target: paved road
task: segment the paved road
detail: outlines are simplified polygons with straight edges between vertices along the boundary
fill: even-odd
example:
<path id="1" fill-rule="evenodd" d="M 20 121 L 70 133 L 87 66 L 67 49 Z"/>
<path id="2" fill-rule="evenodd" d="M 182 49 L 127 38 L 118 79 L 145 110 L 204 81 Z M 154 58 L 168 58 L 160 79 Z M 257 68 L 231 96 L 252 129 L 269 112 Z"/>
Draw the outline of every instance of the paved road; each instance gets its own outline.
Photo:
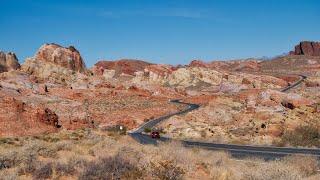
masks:
<path id="1" fill-rule="evenodd" d="M 292 84 L 281 90 L 281 92 L 285 92 L 299 85 L 303 82 L 303 79 L 304 81 L 307 77 L 303 75 L 297 75 L 301 78 L 299 80 Z"/>
<path id="2" fill-rule="evenodd" d="M 145 128 L 151 128 L 162 121 L 167 119 L 175 115 L 181 115 L 196 109 L 199 108 L 199 105 L 180 102 L 179 100 L 173 100 L 170 102 L 175 103 L 188 105 L 186 109 L 175 113 L 160 117 L 156 119 L 150 121 L 144 124 L 137 129 L 129 133 L 130 136 L 139 142 L 143 144 L 156 144 L 160 141 L 179 141 L 183 144 L 188 147 L 195 147 L 207 149 L 212 150 L 220 150 L 229 152 L 233 156 L 238 158 L 252 156 L 256 156 L 261 157 L 265 159 L 274 159 L 282 157 L 293 154 L 299 154 L 315 156 L 320 158 L 320 149 L 296 148 L 266 147 L 268 146 L 247 146 L 243 145 L 223 144 L 214 143 L 200 142 L 184 140 L 175 140 L 170 138 L 164 137 L 159 138 L 161 139 L 154 139 L 147 135 L 142 133 Z M 302 75 L 300 75 L 301 78 L 296 82 L 280 91 L 284 92 L 287 91 L 299 85 L 306 77 Z"/>

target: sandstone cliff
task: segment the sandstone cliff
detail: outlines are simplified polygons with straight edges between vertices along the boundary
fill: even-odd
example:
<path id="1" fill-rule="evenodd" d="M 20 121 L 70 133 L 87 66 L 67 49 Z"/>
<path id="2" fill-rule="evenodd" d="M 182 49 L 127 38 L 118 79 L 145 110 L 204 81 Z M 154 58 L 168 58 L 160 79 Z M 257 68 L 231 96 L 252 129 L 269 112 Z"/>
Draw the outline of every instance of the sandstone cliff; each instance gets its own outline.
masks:
<path id="1" fill-rule="evenodd" d="M 21 67 L 20 66 L 20 65 L 17 58 L 15 54 L 11 52 L 7 53 L 5 53 L 1 51 L 0 52 L 0 73 L 2 72 L 6 72 L 11 70 L 15 70 Z"/>
<path id="2" fill-rule="evenodd" d="M 80 72 L 84 72 L 86 68 L 83 60 L 78 50 L 76 49 L 72 46 L 70 46 L 66 48 L 56 44 L 43 44 L 38 51 L 35 56 L 35 59 L 40 60 L 46 62 L 50 62 L 55 64 L 69 69 L 75 71 Z"/>
<path id="3" fill-rule="evenodd" d="M 316 56 L 320 56 L 320 42 L 308 41 L 302 41 L 297 45 L 295 46 L 295 50 L 290 52 L 291 55 L 299 55 Z"/>

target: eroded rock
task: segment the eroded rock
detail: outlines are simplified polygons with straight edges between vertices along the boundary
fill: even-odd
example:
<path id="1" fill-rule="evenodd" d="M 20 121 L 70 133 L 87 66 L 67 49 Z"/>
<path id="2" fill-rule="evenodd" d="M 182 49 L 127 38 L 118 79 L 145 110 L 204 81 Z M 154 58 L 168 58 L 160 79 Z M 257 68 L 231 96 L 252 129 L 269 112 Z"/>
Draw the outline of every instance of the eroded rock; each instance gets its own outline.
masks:
<path id="1" fill-rule="evenodd" d="M 39 120 L 40 121 L 48 125 L 51 125 L 57 128 L 58 128 L 62 127 L 59 124 L 59 118 L 57 114 L 48 108 L 44 108 L 46 109 L 40 109 L 38 112 L 37 116 Z"/>
<path id="2" fill-rule="evenodd" d="M 69 69 L 75 71 L 80 72 L 84 72 L 86 69 L 85 64 L 81 56 L 79 51 L 74 47 L 73 46 L 65 47 L 55 44 L 51 43 L 53 44 L 46 44 L 40 47 L 38 51 L 35 56 L 35 59 L 40 60 L 45 62 L 49 62 Z"/>
<path id="3" fill-rule="evenodd" d="M 0 73 L 3 72 L 5 72 L 18 69 L 20 68 L 20 65 L 17 58 L 15 54 L 11 52 L 7 53 L 5 53 L 1 51 L 0 52 Z"/>
<path id="4" fill-rule="evenodd" d="M 298 55 L 315 56 L 320 56 L 320 42 L 308 41 L 302 41 L 297 45 L 295 46 L 295 50 L 290 52 L 291 55 Z"/>

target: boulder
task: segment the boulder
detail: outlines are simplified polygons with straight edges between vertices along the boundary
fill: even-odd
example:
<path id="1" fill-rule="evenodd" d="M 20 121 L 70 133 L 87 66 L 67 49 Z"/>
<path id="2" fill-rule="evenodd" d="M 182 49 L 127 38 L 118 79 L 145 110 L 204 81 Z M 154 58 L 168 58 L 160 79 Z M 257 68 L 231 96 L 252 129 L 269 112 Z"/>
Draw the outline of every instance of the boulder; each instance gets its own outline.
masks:
<path id="1" fill-rule="evenodd" d="M 36 60 L 40 60 L 45 62 L 49 62 L 69 69 L 75 71 L 80 72 L 84 72 L 86 69 L 85 64 L 78 50 L 72 46 L 67 47 L 63 47 L 59 45 L 55 44 L 51 43 L 53 44 L 46 44 L 40 47 L 40 48 L 36 54 L 35 57 Z"/>
<path id="2" fill-rule="evenodd" d="M 15 54 L 11 52 L 7 53 L 5 53 L 1 51 L 0 52 L 0 73 L 3 72 L 5 72 L 18 69 L 20 68 L 20 65 L 17 58 Z"/>

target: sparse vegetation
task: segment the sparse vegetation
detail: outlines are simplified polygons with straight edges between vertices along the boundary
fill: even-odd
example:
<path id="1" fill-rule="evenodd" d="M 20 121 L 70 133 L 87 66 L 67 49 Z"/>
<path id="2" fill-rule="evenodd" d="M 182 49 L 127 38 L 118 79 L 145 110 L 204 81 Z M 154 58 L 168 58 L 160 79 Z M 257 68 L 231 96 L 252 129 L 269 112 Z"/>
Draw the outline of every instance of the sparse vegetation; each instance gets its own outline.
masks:
<path id="1" fill-rule="evenodd" d="M 137 179 L 141 177 L 142 175 L 142 171 L 141 171 L 133 164 L 123 157 L 119 155 L 114 155 L 116 156 L 106 157 L 101 159 L 95 162 L 92 162 L 88 164 L 85 168 L 85 169 L 80 176 L 80 180 L 102 179 Z"/>
<path id="2" fill-rule="evenodd" d="M 156 163 L 151 163 L 151 164 L 153 171 L 152 171 L 154 176 L 162 180 L 173 180 L 182 179 L 182 178 L 185 173 L 183 169 L 175 164 L 173 161 L 171 161 L 166 160 Z"/>
<path id="3" fill-rule="evenodd" d="M 51 177 L 53 173 L 52 166 L 52 164 L 50 163 L 44 163 L 46 164 L 39 163 L 37 168 L 36 168 L 34 172 L 32 172 L 32 175 L 34 179 L 47 179 Z"/>
<path id="4" fill-rule="evenodd" d="M 311 157 L 296 156 L 292 157 L 288 157 L 281 160 L 266 162 L 260 159 L 250 159 L 242 161 L 236 161 L 227 154 L 223 152 L 217 152 L 198 149 L 187 149 L 177 142 L 162 143 L 157 146 L 149 145 L 140 145 L 127 136 L 120 136 L 117 138 L 108 135 L 107 131 L 102 131 L 87 129 L 72 131 L 64 131 L 54 134 L 32 137 L 23 137 L 15 139 L 13 143 L 8 144 L 6 143 L 0 146 L 0 179 L 17 179 L 21 176 L 27 179 L 44 179 L 48 178 L 55 179 L 157 179 L 203 179 L 207 178 L 214 179 L 299 179 L 307 177 L 312 177 L 319 178 L 317 171 L 319 167 L 317 160 Z M 52 141 L 47 139 L 55 139 L 58 141 Z"/>
<path id="5" fill-rule="evenodd" d="M 288 144 L 294 146 L 299 146 L 316 147 L 320 147 L 320 131 L 316 126 L 308 125 L 306 126 L 301 126 L 292 131 L 286 131 L 283 135 L 281 140 L 281 144 L 284 145 Z"/>

